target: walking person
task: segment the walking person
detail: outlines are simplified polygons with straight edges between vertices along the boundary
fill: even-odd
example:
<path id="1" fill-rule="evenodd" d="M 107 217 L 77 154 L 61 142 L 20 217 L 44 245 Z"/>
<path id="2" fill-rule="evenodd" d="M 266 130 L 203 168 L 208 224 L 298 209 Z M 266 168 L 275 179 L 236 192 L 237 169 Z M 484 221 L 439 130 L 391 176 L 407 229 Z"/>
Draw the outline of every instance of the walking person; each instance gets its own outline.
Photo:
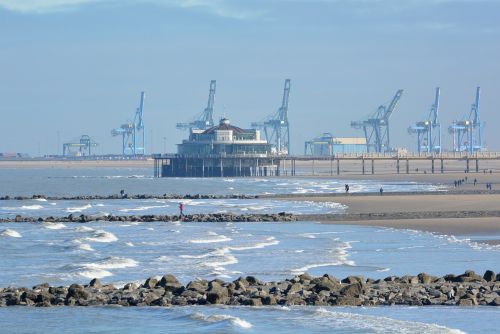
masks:
<path id="1" fill-rule="evenodd" d="M 179 213 L 181 217 L 184 217 L 184 205 L 181 201 L 181 203 L 179 203 Z"/>
<path id="2" fill-rule="evenodd" d="M 379 191 L 381 196 L 383 195 L 383 190 L 384 192 L 383 187 L 382 188 L 381 186 Z"/>
<path id="3" fill-rule="evenodd" d="M 348 193 L 349 193 L 349 185 L 347 184 L 345 184 L 345 192 Z"/>

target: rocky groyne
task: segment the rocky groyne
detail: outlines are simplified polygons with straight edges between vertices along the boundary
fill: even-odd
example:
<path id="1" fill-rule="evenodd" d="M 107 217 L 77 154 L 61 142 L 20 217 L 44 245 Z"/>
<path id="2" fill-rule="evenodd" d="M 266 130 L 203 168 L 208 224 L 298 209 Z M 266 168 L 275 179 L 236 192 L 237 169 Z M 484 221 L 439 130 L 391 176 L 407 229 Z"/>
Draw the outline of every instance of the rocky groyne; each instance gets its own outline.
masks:
<path id="1" fill-rule="evenodd" d="M 273 305 L 358 306 L 395 305 L 449 305 L 468 306 L 481 305 L 500 306 L 500 276 L 491 271 L 486 271 L 482 277 L 471 271 L 467 271 L 463 274 L 436 277 L 423 273 L 416 276 L 390 277 L 376 280 L 364 278 L 360 276 L 350 276 L 340 281 L 327 273 L 321 277 L 312 277 L 306 273 L 291 279 L 275 282 L 263 282 L 252 276 L 241 277 L 231 282 L 227 282 L 217 279 L 211 281 L 201 280 L 193 281 L 184 286 L 173 275 L 166 275 L 160 278 L 149 277 L 142 285 L 130 283 L 121 288 L 117 288 L 112 285 L 104 285 L 96 278 L 87 285 L 74 284 L 68 287 L 52 287 L 45 283 L 30 288 L 0 288 L 0 306 L 93 306 L 111 305 L 128 306 L 219 305 L 248 305 L 252 306 Z"/>
<path id="2" fill-rule="evenodd" d="M 257 195 L 248 195 L 236 194 L 226 195 L 204 194 L 189 194 L 185 195 L 167 194 L 160 195 L 144 194 L 128 195 L 130 194 L 96 195 L 63 196 L 51 196 L 40 194 L 36 195 L 28 196 L 0 196 L 0 200 L 50 200 L 54 201 L 59 200 L 106 200 L 129 199 L 254 199 L 260 197 Z"/>
<path id="3" fill-rule="evenodd" d="M 53 217 L 54 216 L 40 217 L 24 217 L 20 215 L 9 218 L 0 218 L 0 223 L 11 223 L 34 222 L 44 223 L 63 222 L 61 223 L 70 222 L 83 223 L 96 221 L 113 222 L 173 222 L 177 221 L 200 222 L 288 222 L 297 220 L 298 216 L 284 212 L 272 214 L 241 214 L 221 213 L 181 215 L 134 215 L 124 216 L 95 214 L 97 215 L 83 215 L 85 214 L 75 215 L 71 214 L 67 216 Z"/>

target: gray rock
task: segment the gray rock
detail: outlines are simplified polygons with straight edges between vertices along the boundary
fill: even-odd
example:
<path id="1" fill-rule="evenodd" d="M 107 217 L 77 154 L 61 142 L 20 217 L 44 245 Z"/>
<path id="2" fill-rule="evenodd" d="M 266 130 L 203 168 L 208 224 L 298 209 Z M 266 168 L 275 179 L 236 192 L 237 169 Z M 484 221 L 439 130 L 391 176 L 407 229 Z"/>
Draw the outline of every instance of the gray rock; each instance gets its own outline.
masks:
<path id="1" fill-rule="evenodd" d="M 488 282 L 492 282 L 496 281 L 496 276 L 494 272 L 490 270 L 487 270 L 483 276 L 483 279 L 487 281 Z"/>

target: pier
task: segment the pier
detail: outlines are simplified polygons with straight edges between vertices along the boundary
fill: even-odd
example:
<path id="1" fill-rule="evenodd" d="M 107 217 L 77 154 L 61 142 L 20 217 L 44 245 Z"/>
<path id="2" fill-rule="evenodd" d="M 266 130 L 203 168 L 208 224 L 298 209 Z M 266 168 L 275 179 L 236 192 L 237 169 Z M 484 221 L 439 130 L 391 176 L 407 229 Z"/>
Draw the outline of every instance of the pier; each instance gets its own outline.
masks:
<path id="1" fill-rule="evenodd" d="M 295 155 L 279 156 L 267 155 L 224 155 L 202 156 L 171 154 L 154 154 L 154 177 L 246 177 L 331 175 L 356 174 L 360 175 L 428 173 L 432 174 L 452 172 L 477 173 L 486 173 L 499 168 L 500 152 L 477 152 L 472 154 L 465 152 L 449 152 L 440 154 L 423 154 L 372 153 L 354 154 L 341 154 L 329 156 Z"/>

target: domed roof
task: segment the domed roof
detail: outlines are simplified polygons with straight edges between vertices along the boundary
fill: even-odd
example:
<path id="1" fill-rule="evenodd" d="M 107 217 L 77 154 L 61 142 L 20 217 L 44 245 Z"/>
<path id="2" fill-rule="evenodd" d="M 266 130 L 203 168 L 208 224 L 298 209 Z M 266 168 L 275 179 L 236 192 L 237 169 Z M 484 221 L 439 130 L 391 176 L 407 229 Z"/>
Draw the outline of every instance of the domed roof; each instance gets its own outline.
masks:
<path id="1" fill-rule="evenodd" d="M 219 125 L 208 129 L 203 132 L 205 134 L 211 134 L 215 132 L 217 130 L 232 130 L 234 134 L 235 133 L 243 133 L 246 131 L 241 128 L 231 125 L 230 126 L 230 122 L 228 118 L 222 118 L 219 123 Z"/>

